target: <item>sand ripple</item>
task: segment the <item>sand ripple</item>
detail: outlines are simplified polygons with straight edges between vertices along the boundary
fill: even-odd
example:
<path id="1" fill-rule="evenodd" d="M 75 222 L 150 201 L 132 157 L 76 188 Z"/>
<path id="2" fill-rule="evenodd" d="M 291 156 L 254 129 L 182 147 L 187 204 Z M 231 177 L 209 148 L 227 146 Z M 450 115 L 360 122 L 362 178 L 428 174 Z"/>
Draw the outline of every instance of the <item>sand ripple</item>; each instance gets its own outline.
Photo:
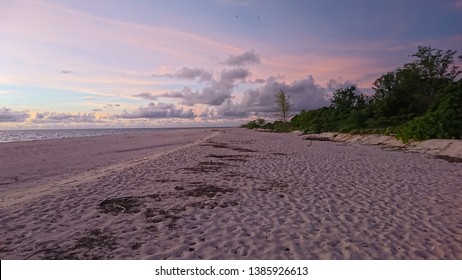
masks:
<path id="1" fill-rule="evenodd" d="M 310 144 L 294 134 L 263 133 L 239 129 L 227 129 L 225 133 L 204 133 L 204 137 L 185 148 L 174 150 L 162 155 L 108 170 L 87 180 L 76 180 L 71 187 L 54 186 L 54 191 L 17 203 L 4 204 L 0 211 L 2 229 L 0 255 L 2 259 L 46 258 L 123 259 L 462 259 L 462 171 L 460 163 L 452 163 L 421 154 L 398 151 L 385 151 L 376 147 L 330 142 L 314 141 Z"/>

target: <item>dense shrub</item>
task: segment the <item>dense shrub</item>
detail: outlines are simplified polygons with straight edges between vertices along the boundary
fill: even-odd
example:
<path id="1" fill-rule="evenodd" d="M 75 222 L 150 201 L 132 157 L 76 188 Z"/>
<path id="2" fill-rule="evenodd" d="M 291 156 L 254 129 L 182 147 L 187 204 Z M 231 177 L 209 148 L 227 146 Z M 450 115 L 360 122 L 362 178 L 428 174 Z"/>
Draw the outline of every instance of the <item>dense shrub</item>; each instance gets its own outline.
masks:
<path id="1" fill-rule="evenodd" d="M 258 118 L 255 120 L 253 120 L 241 126 L 250 129 L 263 128 L 265 126 L 266 122 L 266 120 L 262 118 Z"/>
<path id="2" fill-rule="evenodd" d="M 443 90 L 440 94 L 440 98 L 437 103 L 433 104 L 432 109 L 434 110 L 430 110 L 424 115 L 416 118 L 402 125 L 398 130 L 397 137 L 406 142 L 412 139 L 415 140 L 425 140 L 435 138 L 451 138 L 462 139 L 462 81 L 459 80 L 458 82 L 450 85 Z"/>

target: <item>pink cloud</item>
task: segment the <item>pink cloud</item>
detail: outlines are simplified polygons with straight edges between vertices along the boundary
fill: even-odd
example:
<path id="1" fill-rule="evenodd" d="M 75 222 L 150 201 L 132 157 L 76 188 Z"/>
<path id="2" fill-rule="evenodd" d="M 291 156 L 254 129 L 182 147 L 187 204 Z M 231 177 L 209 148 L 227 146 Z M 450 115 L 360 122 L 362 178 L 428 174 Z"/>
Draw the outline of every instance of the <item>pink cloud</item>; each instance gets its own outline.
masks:
<path id="1" fill-rule="evenodd" d="M 173 82 L 181 84 L 187 82 L 153 79 L 151 75 L 166 64 L 170 68 L 178 69 L 185 66 L 200 67 L 205 63 L 214 63 L 209 60 L 210 56 L 226 57 L 233 53 L 243 53 L 241 48 L 203 36 L 163 27 L 141 25 L 97 17 L 70 9 L 64 6 L 44 1 L 16 1 L 7 0 L 1 4 L 5 12 L 0 19 L 0 36 L 8 39 L 0 46 L 0 50 L 6 58 L 0 66 L 0 72 L 4 73 L 0 79 L 6 84 L 37 85 L 58 89 L 77 91 L 84 93 L 106 96 L 122 95 L 129 98 L 135 93 L 148 90 L 154 93 L 165 92 L 165 86 L 171 86 Z M 63 71 L 72 72 L 72 75 L 62 75 Z"/>
<path id="2" fill-rule="evenodd" d="M 328 83 L 330 79 L 340 77 L 346 80 L 354 81 L 361 87 L 370 87 L 373 81 L 382 74 L 393 69 L 393 66 L 388 65 L 383 65 L 381 61 L 365 57 L 353 56 L 327 56 L 305 55 L 299 55 L 281 54 L 264 59 L 262 64 L 252 69 L 253 76 L 257 78 L 265 78 L 272 75 L 281 74 L 280 79 L 286 82 L 290 82 L 299 79 L 308 75 L 313 75 L 320 84 Z M 275 68 L 278 71 L 275 74 Z"/>
<path id="3" fill-rule="evenodd" d="M 69 9 L 61 5 L 48 3 L 43 1 L 9 1 L 9 5 L 12 12 L 6 14 L 6 18 L 2 19 L 12 28 L 1 29 L 11 36 L 17 36 L 48 44 L 58 44 L 78 47 L 90 51 L 95 51 L 99 54 L 110 53 L 115 50 L 120 51 L 127 47 L 131 50 L 135 48 L 143 51 L 154 52 L 176 58 L 187 59 L 203 59 L 205 53 L 207 58 L 212 53 L 225 53 L 242 52 L 242 49 L 198 34 L 187 33 L 182 31 L 164 27 L 150 26 L 102 18 Z"/>

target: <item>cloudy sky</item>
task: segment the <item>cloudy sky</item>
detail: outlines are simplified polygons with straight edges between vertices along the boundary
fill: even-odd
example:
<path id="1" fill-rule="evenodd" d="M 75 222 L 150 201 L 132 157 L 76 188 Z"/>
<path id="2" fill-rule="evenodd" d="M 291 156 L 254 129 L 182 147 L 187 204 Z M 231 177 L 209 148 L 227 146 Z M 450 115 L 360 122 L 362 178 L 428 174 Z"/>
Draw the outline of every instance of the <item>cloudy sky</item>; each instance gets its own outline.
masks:
<path id="1" fill-rule="evenodd" d="M 462 51 L 462 0 L 289 0 L 285 1 L 259 0 L 134 0 L 130 1 L 104 0 L 93 1 L 71 0 L 0 0 L 0 129 L 23 128 L 216 126 L 241 124 L 257 116 L 274 117 L 274 96 L 281 88 L 289 95 L 296 110 L 318 108 L 329 104 L 329 95 L 337 88 L 355 84 L 364 92 L 371 93 L 372 82 L 382 74 L 407 63 L 419 44 L 445 50 L 449 49 Z"/>

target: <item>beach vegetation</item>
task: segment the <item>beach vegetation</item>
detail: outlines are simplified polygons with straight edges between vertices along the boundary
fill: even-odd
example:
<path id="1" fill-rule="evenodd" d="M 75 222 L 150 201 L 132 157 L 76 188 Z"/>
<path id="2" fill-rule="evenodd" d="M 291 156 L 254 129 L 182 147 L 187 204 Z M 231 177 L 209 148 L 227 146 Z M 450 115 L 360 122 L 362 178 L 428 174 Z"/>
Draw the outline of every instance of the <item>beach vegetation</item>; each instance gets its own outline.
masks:
<path id="1" fill-rule="evenodd" d="M 271 131 L 278 132 L 290 132 L 294 130 L 294 128 L 291 122 L 278 121 L 274 121 L 276 122 L 266 125 L 266 129 L 273 130 Z"/>
<path id="2" fill-rule="evenodd" d="M 312 110 L 302 111 L 291 119 L 288 125 L 282 126 L 283 130 L 301 130 L 306 133 L 337 132 L 359 133 L 363 134 L 372 133 L 395 135 L 405 142 L 412 140 L 423 140 L 435 138 L 462 138 L 462 81 L 460 77 L 461 72 L 454 62 L 456 51 L 444 51 L 428 47 L 419 46 L 417 52 L 411 56 L 414 60 L 393 71 L 384 74 L 375 80 L 372 87 L 374 94 L 369 96 L 362 93 L 354 86 L 336 90 L 333 94 L 330 106 Z M 279 123 L 275 122 L 271 125 L 265 124 L 275 129 L 279 128 Z"/>
<path id="3" fill-rule="evenodd" d="M 263 118 L 257 118 L 255 121 L 258 126 L 262 127 L 266 124 L 266 120 Z"/>
<path id="4" fill-rule="evenodd" d="M 350 111 L 356 108 L 364 108 L 369 101 L 368 97 L 358 91 L 356 86 L 351 86 L 344 89 L 339 89 L 334 92 L 332 97 L 330 106 L 339 111 Z"/>
<path id="5" fill-rule="evenodd" d="M 424 114 L 400 126 L 397 132 L 397 136 L 405 142 L 407 142 L 412 139 L 415 140 L 424 140 L 436 138 L 449 138 L 462 139 L 462 80 L 457 81 L 459 82 L 450 85 L 442 92 L 437 106 L 433 106 Z"/>
<path id="6" fill-rule="evenodd" d="M 251 121 L 241 126 L 243 127 L 251 129 L 264 128 L 266 123 L 266 120 L 263 118 L 258 118 L 256 119 Z"/>
<path id="7" fill-rule="evenodd" d="M 289 98 L 283 90 L 281 90 L 276 94 L 276 98 L 275 100 L 277 112 L 276 114 L 280 119 L 283 122 L 287 122 L 287 120 L 293 106 L 290 102 Z"/>

